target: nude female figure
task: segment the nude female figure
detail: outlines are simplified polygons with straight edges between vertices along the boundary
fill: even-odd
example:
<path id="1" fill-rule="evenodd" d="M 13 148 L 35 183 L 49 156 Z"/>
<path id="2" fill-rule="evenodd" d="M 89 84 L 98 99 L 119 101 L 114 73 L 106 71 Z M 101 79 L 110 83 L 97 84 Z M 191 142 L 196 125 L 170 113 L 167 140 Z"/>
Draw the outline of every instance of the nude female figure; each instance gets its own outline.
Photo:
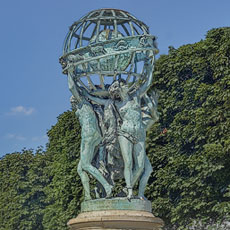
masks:
<path id="1" fill-rule="evenodd" d="M 153 124 L 159 119 L 159 115 L 157 111 L 157 108 L 158 96 L 153 90 L 148 97 L 148 94 L 146 93 L 143 97 L 144 104 L 142 107 L 142 119 L 144 126 L 145 131 L 148 131 Z M 141 199 L 146 199 L 144 195 L 145 189 L 149 178 L 152 172 L 152 166 L 147 155 L 146 155 L 145 159 L 145 163 L 144 170 L 141 176 L 140 177 L 138 192 L 138 197 L 143 198 Z M 132 182 L 134 183 L 133 185 L 134 187 L 135 181 Z"/>
<path id="2" fill-rule="evenodd" d="M 110 197 L 112 190 L 112 185 L 110 185 L 102 175 L 99 170 L 92 165 L 92 161 L 94 157 L 95 153 L 95 149 L 100 143 L 102 139 L 101 132 L 98 125 L 98 121 L 92 106 L 81 94 L 81 89 L 74 81 L 72 76 L 73 72 L 73 68 L 69 68 L 68 73 L 68 85 L 70 90 L 73 95 L 75 100 L 77 103 L 77 107 L 76 116 L 78 117 L 81 127 L 81 144 L 80 157 L 80 161 L 78 165 L 78 173 L 81 179 L 84 188 L 85 194 L 85 200 L 89 200 L 92 199 L 90 193 L 89 178 L 87 173 L 90 173 L 104 188 L 106 193 L 106 197 Z"/>
<path id="3" fill-rule="evenodd" d="M 144 124 L 142 120 L 141 101 L 141 97 L 146 93 L 150 86 L 152 81 L 152 71 L 150 70 L 150 75 L 144 84 L 137 89 L 133 94 L 129 94 L 129 90 L 128 85 L 121 81 L 115 81 L 109 88 L 109 92 L 113 102 L 112 105 L 117 114 L 118 122 L 117 129 L 118 141 L 120 146 L 121 152 L 124 162 L 124 175 L 126 183 L 127 189 L 127 198 L 129 199 L 133 197 L 133 187 L 140 177 L 144 171 L 145 166 L 146 162 L 145 141 L 146 137 L 146 132 Z M 104 99 L 95 97 L 91 95 L 84 91 L 85 96 L 99 104 L 108 107 L 108 104 L 111 103 L 111 99 Z M 149 63 L 147 63 L 147 68 L 151 68 L 153 66 Z M 133 155 L 135 158 L 135 164 L 133 168 Z"/>

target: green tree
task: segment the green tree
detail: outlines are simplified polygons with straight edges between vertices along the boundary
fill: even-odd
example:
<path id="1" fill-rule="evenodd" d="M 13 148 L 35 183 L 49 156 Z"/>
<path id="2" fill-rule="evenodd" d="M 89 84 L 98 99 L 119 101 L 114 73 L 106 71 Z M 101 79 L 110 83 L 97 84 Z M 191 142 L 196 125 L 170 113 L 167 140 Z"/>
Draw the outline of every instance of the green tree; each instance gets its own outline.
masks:
<path id="1" fill-rule="evenodd" d="M 230 28 L 211 29 L 207 34 L 206 39 L 194 44 L 183 46 L 177 49 L 170 49 L 169 55 L 163 55 L 157 60 L 153 87 L 158 89 L 160 95 L 159 102 L 160 120 L 152 128 L 148 135 L 148 153 L 154 168 L 154 172 L 150 180 L 150 184 L 147 192 L 149 197 L 153 202 L 153 212 L 164 219 L 167 226 L 177 229 L 186 229 L 196 220 L 202 221 L 204 225 L 211 222 L 221 221 L 230 214 L 230 139 L 229 135 L 230 129 Z"/>
<path id="2" fill-rule="evenodd" d="M 35 155 L 32 150 L 27 150 L 25 149 L 20 152 L 5 155 L 0 161 L 0 186 L 1 190 L 0 197 L 0 230 L 34 230 L 32 229 L 44 230 L 41 223 L 43 218 L 43 210 L 45 206 L 45 195 L 43 189 L 48 182 L 47 177 L 43 172 L 43 169 L 46 164 L 45 156 L 41 148 L 37 148 Z"/>
<path id="3" fill-rule="evenodd" d="M 77 166 L 79 161 L 80 147 L 80 126 L 74 112 L 66 111 L 58 117 L 58 121 L 48 132 L 49 141 L 47 151 L 47 155 L 49 160 L 46 170 L 51 178 L 51 182 L 45 189 L 47 196 L 47 202 L 48 204 L 44 211 L 44 217 L 43 221 L 44 229 L 49 230 L 59 230 L 68 229 L 66 224 L 69 219 L 76 217 L 80 210 L 80 204 L 82 201 L 82 187 L 80 179 L 77 173 Z"/>

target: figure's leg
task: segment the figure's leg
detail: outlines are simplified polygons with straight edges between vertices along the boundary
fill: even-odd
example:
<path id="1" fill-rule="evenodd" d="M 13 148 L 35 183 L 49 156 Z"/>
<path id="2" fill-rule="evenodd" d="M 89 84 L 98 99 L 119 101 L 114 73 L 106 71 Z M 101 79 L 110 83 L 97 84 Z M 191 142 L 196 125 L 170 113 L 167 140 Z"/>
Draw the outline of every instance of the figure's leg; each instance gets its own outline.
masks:
<path id="1" fill-rule="evenodd" d="M 141 178 L 139 183 L 139 187 L 138 196 L 143 198 L 146 199 L 144 195 L 145 189 L 149 178 L 153 170 L 152 171 L 152 166 L 147 156 L 146 155 L 145 162 L 145 166 L 143 174 L 142 173 Z"/>
<path id="2" fill-rule="evenodd" d="M 99 149 L 99 162 L 105 162 L 105 153 L 104 155 L 105 149 L 104 151 L 105 146 L 100 146 Z"/>
<path id="3" fill-rule="evenodd" d="M 132 142 L 131 142 L 126 138 L 122 136 L 119 136 L 118 139 L 120 146 L 121 151 L 124 162 L 124 175 L 126 184 L 128 191 L 128 196 L 126 197 L 130 198 L 133 196 L 132 185 L 132 173 L 133 161 L 132 156 L 133 146 Z"/>
<path id="4" fill-rule="evenodd" d="M 94 150 L 96 146 L 95 143 L 97 142 L 93 142 L 89 140 L 90 141 L 85 141 L 81 146 L 81 161 L 82 169 L 87 172 L 91 174 L 104 188 L 108 197 L 110 196 L 112 191 L 112 187 L 106 180 L 97 168 L 92 165 L 91 163 L 93 159 L 94 155 Z"/>
<path id="5" fill-rule="evenodd" d="M 82 184 L 84 189 L 84 199 L 85 201 L 90 200 L 92 199 L 90 193 L 89 177 L 88 176 L 86 172 L 82 170 L 81 159 L 78 165 L 77 171 L 81 179 Z"/>
<path id="6" fill-rule="evenodd" d="M 145 164 L 146 153 L 145 152 L 145 144 L 144 142 L 140 142 L 134 145 L 134 152 L 135 158 L 134 156 L 135 161 L 135 165 L 133 173 L 132 186 L 134 186 L 139 179 L 144 170 Z"/>

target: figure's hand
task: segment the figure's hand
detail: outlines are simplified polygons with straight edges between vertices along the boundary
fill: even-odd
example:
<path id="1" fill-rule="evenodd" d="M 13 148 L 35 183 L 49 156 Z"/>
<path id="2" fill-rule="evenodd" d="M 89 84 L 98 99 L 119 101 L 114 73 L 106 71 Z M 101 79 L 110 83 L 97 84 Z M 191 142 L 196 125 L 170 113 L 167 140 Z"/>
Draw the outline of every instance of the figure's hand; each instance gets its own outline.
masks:
<path id="1" fill-rule="evenodd" d="M 72 63 L 68 63 L 67 66 L 67 68 L 68 72 L 73 73 L 74 73 L 75 69 L 75 67 Z"/>

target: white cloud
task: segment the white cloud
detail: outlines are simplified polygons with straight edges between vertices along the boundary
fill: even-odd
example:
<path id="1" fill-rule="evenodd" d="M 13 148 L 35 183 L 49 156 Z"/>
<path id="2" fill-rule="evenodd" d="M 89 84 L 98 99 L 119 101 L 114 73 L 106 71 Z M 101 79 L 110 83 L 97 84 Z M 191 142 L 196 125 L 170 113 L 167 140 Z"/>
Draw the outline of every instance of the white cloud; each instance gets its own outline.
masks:
<path id="1" fill-rule="evenodd" d="M 39 141 L 43 141 L 48 139 L 47 135 L 45 135 L 41 136 L 40 137 L 38 136 L 32 137 L 32 141 L 36 142 Z"/>
<path id="2" fill-rule="evenodd" d="M 29 138 L 28 138 L 24 136 L 19 134 L 19 135 L 17 134 L 9 133 L 5 135 L 5 138 L 9 140 L 25 141 L 27 140 L 35 142 L 41 142 L 41 141 L 43 142 L 48 140 L 48 139 L 47 135 L 40 136 L 36 136 Z"/>
<path id="3" fill-rule="evenodd" d="M 11 108 L 9 113 L 6 114 L 9 115 L 15 115 L 22 114 L 28 116 L 35 112 L 35 109 L 31 107 L 27 108 L 23 106 L 19 105 L 20 106 L 13 107 Z"/>
<path id="4" fill-rule="evenodd" d="M 8 139 L 12 139 L 20 141 L 25 141 L 26 139 L 26 137 L 20 135 L 14 134 L 7 134 L 6 137 Z"/>

